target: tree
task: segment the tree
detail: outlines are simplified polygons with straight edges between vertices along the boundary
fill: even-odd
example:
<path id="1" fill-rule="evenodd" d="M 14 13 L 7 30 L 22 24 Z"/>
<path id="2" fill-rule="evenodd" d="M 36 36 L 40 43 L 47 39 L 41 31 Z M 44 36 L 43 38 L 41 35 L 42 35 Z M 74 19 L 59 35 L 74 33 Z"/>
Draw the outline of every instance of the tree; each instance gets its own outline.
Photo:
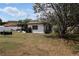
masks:
<path id="1" fill-rule="evenodd" d="M 2 19 L 0 17 L 0 22 L 2 22 Z"/>
<path id="2" fill-rule="evenodd" d="M 21 30 L 26 31 L 27 31 L 27 27 L 28 29 L 27 24 L 30 20 L 31 22 L 31 19 L 27 19 L 27 18 L 23 20 L 19 20 L 17 24 L 18 26 L 22 27 Z"/>
<path id="3" fill-rule="evenodd" d="M 2 25 L 2 19 L 0 17 L 0 25 Z"/>
<path id="4" fill-rule="evenodd" d="M 72 4 L 74 3 L 45 3 L 41 4 L 39 3 L 35 3 L 33 7 L 35 12 L 36 13 L 40 14 L 40 18 L 44 18 L 45 20 L 46 21 L 50 23 L 56 24 L 58 27 L 59 34 L 61 37 L 65 37 L 63 36 L 68 33 L 69 30 L 66 29 L 69 27 L 71 27 L 70 31 L 79 24 L 79 10 L 78 12 L 79 8 L 79 6 L 78 8 L 79 4 L 74 4 L 76 3 Z M 53 26 L 53 25 L 52 24 L 52 26 Z"/>
<path id="5" fill-rule="evenodd" d="M 4 21 L 3 23 L 1 17 L 0 20 L 0 25 L 4 25 L 5 23 Z"/>
<path id="6" fill-rule="evenodd" d="M 17 22 L 17 26 L 21 26 L 21 25 L 23 22 L 24 21 L 20 20 Z"/>
<path id="7" fill-rule="evenodd" d="M 32 20 L 30 19 L 29 19 L 25 18 L 27 19 L 19 20 L 17 24 L 19 25 L 26 24 Z"/>
<path id="8" fill-rule="evenodd" d="M 23 20 L 23 23 L 27 23 L 26 24 L 32 20 L 33 19 L 27 19 L 27 18 Z"/>

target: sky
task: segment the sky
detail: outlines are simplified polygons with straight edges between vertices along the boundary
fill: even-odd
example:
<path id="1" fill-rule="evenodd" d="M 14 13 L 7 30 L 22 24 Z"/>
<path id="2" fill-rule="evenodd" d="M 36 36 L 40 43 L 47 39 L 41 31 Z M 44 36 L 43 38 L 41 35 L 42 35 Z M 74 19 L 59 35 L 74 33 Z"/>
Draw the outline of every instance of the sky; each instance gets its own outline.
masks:
<path id="1" fill-rule="evenodd" d="M 34 5 L 30 3 L 0 3 L 0 17 L 2 20 L 3 21 L 15 21 L 28 18 L 31 19 L 35 20 L 36 18 L 36 14 L 35 14 L 32 6 Z"/>

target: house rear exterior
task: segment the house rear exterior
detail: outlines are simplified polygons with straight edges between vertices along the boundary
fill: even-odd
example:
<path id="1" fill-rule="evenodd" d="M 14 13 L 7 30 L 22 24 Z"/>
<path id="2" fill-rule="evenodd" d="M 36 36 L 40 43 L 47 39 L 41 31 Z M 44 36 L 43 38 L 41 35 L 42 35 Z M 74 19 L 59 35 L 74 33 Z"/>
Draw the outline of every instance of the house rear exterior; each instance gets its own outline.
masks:
<path id="1" fill-rule="evenodd" d="M 48 25 L 42 22 L 30 22 L 27 24 L 29 29 L 30 27 L 32 31 L 32 33 L 45 33 L 45 31 L 49 31 L 50 32 L 51 31 L 49 27 L 50 26 L 45 26 Z"/>
<path id="2" fill-rule="evenodd" d="M 44 33 L 44 24 L 39 22 L 29 22 L 28 24 L 28 28 L 31 28 L 32 29 L 32 33 Z"/>

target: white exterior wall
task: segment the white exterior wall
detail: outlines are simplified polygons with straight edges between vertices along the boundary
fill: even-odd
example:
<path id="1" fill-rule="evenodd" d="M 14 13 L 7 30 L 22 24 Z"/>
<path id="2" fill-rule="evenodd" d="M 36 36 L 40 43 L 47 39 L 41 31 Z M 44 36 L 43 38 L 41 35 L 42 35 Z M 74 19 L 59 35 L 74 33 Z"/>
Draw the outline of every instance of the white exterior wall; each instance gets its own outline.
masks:
<path id="1" fill-rule="evenodd" d="M 0 31 L 10 30 L 14 30 L 21 29 L 21 27 L 8 27 L 0 26 Z"/>
<path id="2" fill-rule="evenodd" d="M 32 29 L 32 32 L 35 33 L 44 33 L 44 25 L 42 24 L 37 24 L 38 28 L 37 30 Z M 33 25 L 29 25 L 27 26 L 32 28 Z"/>

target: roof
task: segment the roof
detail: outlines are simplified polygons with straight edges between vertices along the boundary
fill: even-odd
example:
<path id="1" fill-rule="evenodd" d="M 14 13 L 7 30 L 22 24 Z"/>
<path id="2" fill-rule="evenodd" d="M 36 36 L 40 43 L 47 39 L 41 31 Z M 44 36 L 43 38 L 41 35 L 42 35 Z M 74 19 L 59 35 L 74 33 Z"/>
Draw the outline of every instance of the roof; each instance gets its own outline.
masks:
<path id="1" fill-rule="evenodd" d="M 42 22 L 29 22 L 26 24 L 45 24 Z"/>
<path id="2" fill-rule="evenodd" d="M 38 20 L 32 20 L 26 24 L 43 24 L 48 23 L 46 21 Z"/>
<path id="3" fill-rule="evenodd" d="M 19 21 L 8 21 L 5 23 L 17 23 Z"/>
<path id="4" fill-rule="evenodd" d="M 17 22 L 15 21 L 10 21 L 6 22 L 7 23 L 3 25 L 5 26 L 17 26 Z"/>

